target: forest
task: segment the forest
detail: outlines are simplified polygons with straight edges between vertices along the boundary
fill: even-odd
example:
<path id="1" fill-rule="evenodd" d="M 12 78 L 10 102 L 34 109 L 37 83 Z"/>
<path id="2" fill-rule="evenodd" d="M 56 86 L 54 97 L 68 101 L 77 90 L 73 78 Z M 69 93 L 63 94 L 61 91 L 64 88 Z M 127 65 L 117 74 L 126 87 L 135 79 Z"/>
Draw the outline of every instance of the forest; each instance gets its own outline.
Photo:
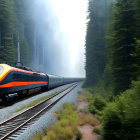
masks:
<path id="1" fill-rule="evenodd" d="M 95 114 L 101 119 L 102 125 L 101 127 L 104 138 L 108 140 L 139 140 L 140 138 L 140 98 L 140 33 L 140 1 L 138 0 L 89 0 L 88 14 L 89 21 L 87 25 L 86 46 L 86 81 L 84 85 L 88 91 L 93 94 L 93 99 L 90 100 L 90 111 Z"/>
<path id="2" fill-rule="evenodd" d="M 31 21 L 30 15 L 26 13 L 29 11 L 26 0 L 11 0 L 13 1 L 7 0 L 1 0 L 0 3 L 0 63 L 5 63 L 14 64 L 17 60 L 17 50 L 18 42 L 19 42 L 21 49 L 22 54 L 21 55 L 21 61 L 25 64 L 23 65 L 28 66 L 30 62 L 29 62 L 33 45 L 33 39 L 31 34 L 33 33 L 33 24 Z"/>

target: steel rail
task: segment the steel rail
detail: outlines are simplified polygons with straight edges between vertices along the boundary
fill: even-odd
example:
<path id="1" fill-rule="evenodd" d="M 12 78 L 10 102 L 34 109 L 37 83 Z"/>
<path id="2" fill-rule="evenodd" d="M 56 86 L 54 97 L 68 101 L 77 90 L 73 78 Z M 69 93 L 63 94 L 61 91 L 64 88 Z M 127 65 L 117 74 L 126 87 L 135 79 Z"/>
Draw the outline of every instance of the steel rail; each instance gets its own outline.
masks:
<path id="1" fill-rule="evenodd" d="M 59 94 L 60 94 L 66 90 L 73 86 L 74 85 L 70 85 L 70 86 L 61 91 L 60 91 L 54 95 L 46 99 L 31 107 L 23 111 L 16 115 L 5 121 L 1 123 L 0 122 L 0 127 L 10 121 L 23 114 L 27 112 L 28 111 L 29 111 L 38 106 L 44 103 L 45 102 L 46 102 L 51 99 L 58 95 Z"/>
<path id="2" fill-rule="evenodd" d="M 1 132 L 1 134 L 4 134 L 4 136 L 0 138 L 0 140 L 4 140 L 11 136 L 13 134 L 27 125 L 28 125 L 29 122 L 33 122 L 35 121 L 34 119 L 41 115 L 42 117 L 43 113 L 45 113 L 47 109 L 49 109 L 65 96 L 75 88 L 78 84 L 75 85 L 74 83 L 73 85 L 68 87 L 68 88 L 61 92 L 61 93 L 67 91 L 65 90 L 69 89 L 66 93 L 57 99 L 53 102 L 46 106 L 34 115 L 28 119 L 23 122 L 24 123 L 18 124 L 12 124 L 16 126 L 14 129 L 6 134 Z M 7 123 L 9 124 L 9 127 L 11 125 L 10 122 L 11 121 L 15 119 L 15 118 L 14 116 L 12 120 L 12 118 L 4 122 L 3 125 Z M 38 107 L 39 104 L 35 106 L 27 110 L 31 110 L 33 108 Z M 46 101 L 42 101 L 41 104 L 42 102 L 44 103 L 48 101 L 48 98 Z M 24 113 L 23 111 L 20 115 L 19 113 L 18 116 L 19 116 Z M 58 95 L 58 92 L 57 95 L 53 96 L 52 98 Z M 22 123 L 22 119 L 21 117 L 21 121 Z M 25 127 L 24 129 L 26 129 Z"/>

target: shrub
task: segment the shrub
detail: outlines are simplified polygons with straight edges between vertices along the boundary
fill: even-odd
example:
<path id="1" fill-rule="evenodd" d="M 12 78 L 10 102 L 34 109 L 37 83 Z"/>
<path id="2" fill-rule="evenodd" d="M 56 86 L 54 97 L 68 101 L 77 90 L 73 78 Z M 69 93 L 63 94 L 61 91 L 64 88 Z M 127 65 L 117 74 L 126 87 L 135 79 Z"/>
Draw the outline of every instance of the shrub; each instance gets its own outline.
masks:
<path id="1" fill-rule="evenodd" d="M 101 127 L 102 126 L 97 126 L 93 128 L 93 132 L 99 135 L 101 135 L 102 132 Z"/>
<path id="2" fill-rule="evenodd" d="M 75 105 L 66 103 L 66 104 L 63 105 L 63 109 L 57 112 L 59 119 L 60 120 L 55 123 L 55 124 L 51 126 L 50 131 L 48 131 L 46 136 L 42 136 L 40 137 L 41 139 L 39 140 L 57 140 L 55 139 L 60 140 L 72 140 L 73 136 L 76 135 L 77 126 L 79 122 L 79 117 L 77 113 L 76 112 L 76 107 Z M 36 139 L 34 140 L 38 140 L 40 139 Z M 43 132 L 46 133 L 46 132 L 47 131 Z"/>
<path id="3" fill-rule="evenodd" d="M 47 136 L 45 136 L 41 139 L 44 140 L 52 140 Z"/>
<path id="4" fill-rule="evenodd" d="M 94 106 L 92 102 L 90 102 L 89 109 L 89 110 L 92 114 L 96 114 L 98 111 L 95 106 Z"/>
<path id="5" fill-rule="evenodd" d="M 98 123 L 96 119 L 92 116 L 90 115 L 86 115 L 84 119 L 84 123 L 87 123 L 92 125 L 93 126 L 98 125 Z"/>
<path id="6" fill-rule="evenodd" d="M 47 134 L 48 138 L 51 140 L 56 140 L 56 135 L 53 131 L 49 131 Z"/>
<path id="7" fill-rule="evenodd" d="M 42 140 L 42 134 L 43 133 L 39 132 L 33 136 L 31 140 Z"/>
<path id="8" fill-rule="evenodd" d="M 94 95 L 92 100 L 90 100 L 89 109 L 90 112 L 94 114 L 102 115 L 102 112 L 101 112 L 104 108 L 106 106 L 106 102 L 104 98 L 100 95 Z"/>
<path id="9" fill-rule="evenodd" d="M 106 105 L 105 100 L 102 96 L 98 95 L 99 96 L 95 96 L 94 99 L 93 104 L 97 110 L 102 110 L 105 106 Z"/>
<path id="10" fill-rule="evenodd" d="M 69 120 L 67 119 L 62 119 L 61 121 L 60 119 L 60 124 L 62 127 L 66 127 L 69 126 Z"/>
<path id="11" fill-rule="evenodd" d="M 121 130 L 122 124 L 120 115 L 115 104 L 116 103 L 112 103 L 110 104 L 109 104 L 107 108 L 105 110 L 103 116 L 103 120 L 102 124 L 103 128 L 103 133 L 106 139 L 107 138 L 109 140 L 120 140 L 121 136 L 120 138 L 121 134 Z"/>
<path id="12" fill-rule="evenodd" d="M 67 140 L 72 139 L 73 135 L 73 133 L 71 129 L 69 128 L 71 127 L 67 127 L 63 128 L 63 129 L 62 133 L 63 131 L 64 140 Z M 60 138 L 60 140 L 61 140 L 61 139 Z"/>
<path id="13" fill-rule="evenodd" d="M 80 140 L 82 138 L 82 134 L 77 128 L 76 135 L 76 140 Z"/>
<path id="14" fill-rule="evenodd" d="M 140 138 L 140 116 L 140 108 L 139 110 L 140 104 L 140 81 L 134 83 L 132 88 L 124 92 L 117 98 L 115 102 L 107 106 L 103 114 L 103 131 L 105 138 L 107 138 L 109 140 L 122 140 L 135 139 Z"/>

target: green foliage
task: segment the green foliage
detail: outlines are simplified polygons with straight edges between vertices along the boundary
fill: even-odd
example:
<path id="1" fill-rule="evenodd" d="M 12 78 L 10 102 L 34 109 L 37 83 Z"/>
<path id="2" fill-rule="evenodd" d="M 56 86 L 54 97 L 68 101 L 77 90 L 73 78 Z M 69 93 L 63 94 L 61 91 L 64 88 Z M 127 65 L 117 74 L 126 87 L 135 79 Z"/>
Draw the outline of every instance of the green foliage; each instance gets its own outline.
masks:
<path id="1" fill-rule="evenodd" d="M 106 104 L 104 99 L 102 99 L 104 98 L 100 96 L 96 96 L 95 98 L 94 96 L 93 104 L 98 110 L 102 110 L 104 108 Z"/>
<path id="2" fill-rule="evenodd" d="M 15 47 L 13 43 L 13 34 L 15 31 L 15 25 L 17 21 L 16 15 L 14 11 L 14 5 L 13 1 L 3 0 L 1 0 L 0 3 L 0 63 L 6 63 L 4 62 L 13 63 L 15 62 L 15 51 L 16 51 Z"/>
<path id="3" fill-rule="evenodd" d="M 47 132 L 47 135 L 43 136 L 42 134 L 41 139 L 44 140 L 72 140 L 75 135 L 76 137 L 77 138 L 75 139 L 80 140 L 81 136 L 81 133 L 77 130 L 77 126 L 79 122 L 79 117 L 76 111 L 76 106 L 72 104 L 65 103 L 64 105 L 63 103 L 63 109 L 57 112 L 59 119 L 60 120 L 55 123 L 55 124 L 51 126 L 50 131 Z M 33 136 L 33 139 L 35 136 L 37 135 Z"/>
<path id="4" fill-rule="evenodd" d="M 93 132 L 99 135 L 103 134 L 102 133 L 102 129 L 100 124 L 99 126 L 97 126 L 93 128 Z"/>
<path id="5" fill-rule="evenodd" d="M 56 140 L 56 135 L 53 131 L 49 131 L 47 134 L 47 136 L 45 136 L 41 139 L 46 140 Z"/>
<path id="6" fill-rule="evenodd" d="M 76 140 L 80 140 L 82 138 L 82 134 L 77 128 L 76 135 Z"/>
<path id="7" fill-rule="evenodd" d="M 52 93 L 48 95 L 41 97 L 31 102 L 25 106 L 24 106 L 13 112 L 12 113 L 18 112 L 22 110 L 33 106 L 41 102 L 42 101 L 47 99 L 55 95 L 56 94 L 57 94 L 65 90 L 66 89 L 63 89 L 57 92 Z"/>
<path id="8" fill-rule="evenodd" d="M 42 140 L 42 134 L 43 133 L 39 132 L 33 136 L 32 139 L 33 140 Z"/>
<path id="9" fill-rule="evenodd" d="M 134 35 L 135 29 L 134 31 L 135 20 L 134 15 L 133 2 L 130 0 L 124 0 L 120 0 L 116 2 L 115 7 L 113 25 L 113 33 L 114 31 L 112 42 L 113 40 L 112 48 L 113 52 L 112 53 L 112 66 L 114 82 L 114 93 L 118 94 L 119 93 L 129 88 L 132 79 L 134 79 L 133 73 L 135 70 L 135 68 L 133 66 L 134 61 L 131 55 L 134 51 L 135 50 L 133 45 L 135 41 L 134 42 L 135 33 Z"/>
<path id="10" fill-rule="evenodd" d="M 135 40 L 135 53 L 134 51 L 131 55 L 135 60 L 136 63 L 133 64 L 134 68 L 135 66 L 136 71 L 134 72 L 134 76 L 135 76 L 137 80 L 138 77 L 136 76 L 140 75 L 140 40 Z"/>
<path id="11" fill-rule="evenodd" d="M 63 109 L 58 112 L 59 121 L 54 124 L 51 129 L 56 135 L 58 140 L 68 140 L 72 139 L 75 134 L 77 126 L 79 121 L 79 117 L 75 111 L 76 110 L 76 106 L 75 106 L 71 104 L 64 104 L 63 107 Z"/>
<path id="12" fill-rule="evenodd" d="M 105 38 L 104 40 L 105 33 L 105 29 L 107 14 L 106 15 L 107 9 L 107 5 L 106 1 L 94 0 L 90 0 L 89 2 L 89 6 L 88 10 L 89 14 L 89 21 L 87 26 L 86 45 L 86 81 L 85 86 L 91 86 L 95 85 L 102 76 L 103 76 L 105 64 Z M 101 9 L 103 10 L 98 10 Z"/>
<path id="13" fill-rule="evenodd" d="M 29 46 L 25 37 L 23 37 L 21 45 L 21 53 L 22 51 L 21 56 L 21 61 L 25 66 L 29 66 L 30 62 L 30 51 Z"/>
<path id="14" fill-rule="evenodd" d="M 106 30 L 105 34 L 102 34 L 105 39 L 104 41 L 105 45 L 104 52 L 100 51 L 100 54 L 104 54 L 105 64 L 103 73 L 96 72 L 98 65 L 98 61 L 95 56 L 102 59 L 103 57 L 98 57 L 98 45 L 95 41 L 101 39 L 96 32 L 98 28 L 95 27 L 96 26 L 100 27 L 96 22 L 100 23 L 100 20 L 96 14 L 101 10 L 96 5 L 94 0 L 89 1 L 89 8 L 90 14 L 89 16 L 90 20 L 88 24 L 87 32 L 86 45 L 86 55 L 87 59 L 86 66 L 87 80 L 93 87 L 88 89 L 93 95 L 92 99 L 90 99 L 90 111 L 95 114 L 99 115 L 103 115 L 103 127 L 102 125 L 104 135 L 106 139 L 111 140 L 127 140 L 132 139 L 136 140 L 140 138 L 140 108 L 139 110 L 140 102 L 140 81 L 134 82 L 132 86 L 131 85 L 133 80 L 138 80 L 140 73 L 140 0 L 120 0 L 114 1 L 109 3 L 109 8 L 106 27 L 102 26 L 107 29 Z M 112 93 L 116 95 L 120 94 L 120 96 L 113 96 Z M 94 28 L 94 33 L 92 31 L 93 26 Z M 93 34 L 96 33 L 97 37 Z"/>
<path id="15" fill-rule="evenodd" d="M 21 49 L 21 55 L 23 63 L 27 66 L 28 66 L 30 62 L 29 63 L 30 55 L 30 51 L 31 45 L 28 45 L 29 40 L 25 39 L 30 37 L 27 36 L 29 36 L 27 33 L 26 34 L 27 30 L 25 30 L 28 22 L 30 22 L 31 21 L 27 20 L 29 17 L 29 13 L 26 12 L 28 8 L 27 7 L 26 2 L 28 1 L 24 0 L 12 0 L 14 1 L 8 0 L 1 0 L 0 3 L 0 63 L 6 63 L 15 64 L 17 57 L 17 53 L 18 35 L 19 37 Z M 32 27 L 28 25 L 28 29 L 30 29 Z M 31 38 L 32 40 L 34 39 L 32 38 Z M 26 19 L 26 23 L 25 21 Z"/>
<path id="16" fill-rule="evenodd" d="M 103 129 L 104 135 L 106 139 L 110 140 L 114 139 L 115 140 L 121 140 L 136 139 L 140 137 L 140 133 L 139 135 L 140 129 L 140 124 L 139 126 L 140 120 L 140 108 L 139 110 L 140 102 L 140 81 L 136 82 L 134 82 L 133 87 L 130 89 L 124 92 L 121 96 L 116 99 L 116 101 L 108 105 L 105 110 L 103 116 Z"/>
<path id="17" fill-rule="evenodd" d="M 100 95 L 96 95 L 94 96 L 93 97 L 93 98 L 90 102 L 89 109 L 91 113 L 95 114 L 99 114 L 100 115 L 101 114 L 100 110 L 101 112 L 106 105 L 106 102 L 104 98 Z"/>

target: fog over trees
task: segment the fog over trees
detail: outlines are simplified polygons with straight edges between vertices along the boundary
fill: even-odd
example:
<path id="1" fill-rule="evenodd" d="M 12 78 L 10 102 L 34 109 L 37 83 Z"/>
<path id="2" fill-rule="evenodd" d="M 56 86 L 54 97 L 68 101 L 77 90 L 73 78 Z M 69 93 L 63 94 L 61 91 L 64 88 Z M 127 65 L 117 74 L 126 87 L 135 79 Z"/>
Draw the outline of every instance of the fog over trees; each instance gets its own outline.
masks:
<path id="1" fill-rule="evenodd" d="M 25 67 L 27 66 L 35 70 L 43 72 L 48 73 L 54 74 L 62 76 L 84 76 L 84 39 L 80 47 L 77 45 L 75 49 L 77 57 L 76 60 L 72 59 L 72 53 L 70 48 L 74 47 L 75 44 L 70 41 L 68 36 L 60 29 L 60 20 L 53 6 L 54 3 L 50 1 L 30 0 L 31 1 L 25 0 L 1 0 L 0 3 L 0 63 L 7 63 L 14 64 L 17 60 L 17 52 L 18 42 L 19 42 L 21 53 L 21 61 Z M 85 11 L 85 20 L 86 18 L 86 9 Z M 73 66 L 70 64 L 74 64 Z M 86 29 L 86 25 L 85 26 Z"/>

